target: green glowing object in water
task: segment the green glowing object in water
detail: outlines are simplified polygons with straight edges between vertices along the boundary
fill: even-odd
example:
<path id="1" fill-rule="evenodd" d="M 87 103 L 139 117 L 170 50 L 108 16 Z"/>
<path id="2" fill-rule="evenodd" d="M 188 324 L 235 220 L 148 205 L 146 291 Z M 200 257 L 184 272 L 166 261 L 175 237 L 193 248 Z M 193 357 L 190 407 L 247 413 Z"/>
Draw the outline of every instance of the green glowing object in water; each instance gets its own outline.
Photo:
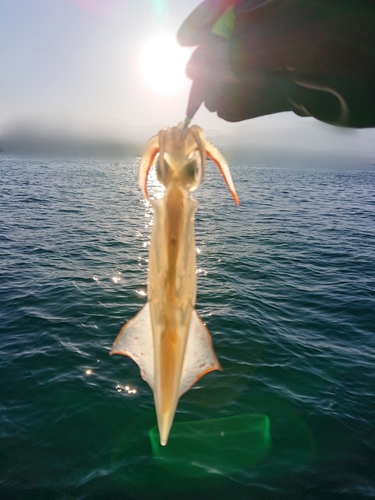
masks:
<path id="1" fill-rule="evenodd" d="M 149 433 L 152 449 L 152 454 L 160 466 L 171 472 L 190 477 L 197 477 L 209 474 L 229 474 L 251 468 L 261 462 L 267 455 L 271 447 L 270 426 L 270 421 L 268 416 L 264 414 L 246 414 L 231 417 L 209 420 L 175 423 L 170 434 L 167 446 L 161 446 L 157 426 L 152 428 Z"/>

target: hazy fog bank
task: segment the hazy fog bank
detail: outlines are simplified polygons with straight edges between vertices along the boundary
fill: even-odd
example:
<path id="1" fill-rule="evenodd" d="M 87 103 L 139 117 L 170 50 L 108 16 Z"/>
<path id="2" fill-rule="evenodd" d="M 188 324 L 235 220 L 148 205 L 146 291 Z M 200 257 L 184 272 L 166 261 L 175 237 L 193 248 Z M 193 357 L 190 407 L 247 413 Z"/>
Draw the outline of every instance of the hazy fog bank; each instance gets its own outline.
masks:
<path id="1" fill-rule="evenodd" d="M 220 121 L 218 125 L 224 127 L 220 130 L 212 129 L 204 130 L 207 139 L 220 149 L 230 161 L 241 163 L 315 167 L 324 166 L 332 166 L 349 167 L 354 165 L 375 166 L 375 129 L 356 130 L 338 128 L 324 124 L 312 119 L 298 118 L 291 113 L 282 113 L 277 115 L 231 124 Z M 161 129 L 169 124 L 157 124 L 145 126 L 116 125 L 85 122 L 79 124 L 53 122 L 49 123 L 36 119 L 22 120 L 3 126 L 0 136 L 0 150 L 6 153 L 33 155 L 64 156 L 105 158 L 127 158 L 141 155 L 145 143 Z"/>
<path id="2" fill-rule="evenodd" d="M 138 156 L 142 153 L 142 146 L 141 141 L 129 140 L 126 138 L 112 137 L 108 134 L 92 133 L 84 134 L 80 132 L 65 130 L 57 130 L 51 127 L 43 126 L 21 125 L 7 128 L 0 137 L 0 151 L 7 153 L 36 156 L 49 156 L 107 158 L 124 158 Z"/>

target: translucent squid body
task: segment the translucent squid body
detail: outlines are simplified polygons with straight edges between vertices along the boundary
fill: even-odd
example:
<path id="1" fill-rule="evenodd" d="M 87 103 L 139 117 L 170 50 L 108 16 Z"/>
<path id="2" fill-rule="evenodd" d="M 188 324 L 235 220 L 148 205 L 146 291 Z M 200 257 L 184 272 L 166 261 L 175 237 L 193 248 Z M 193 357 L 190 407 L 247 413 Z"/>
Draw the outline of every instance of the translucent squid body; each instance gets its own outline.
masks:
<path id="1" fill-rule="evenodd" d="M 139 170 L 139 183 L 144 195 L 148 200 L 147 180 L 150 169 L 156 160 L 157 179 L 166 187 L 164 198 L 151 201 L 154 217 L 149 254 L 148 301 L 138 314 L 124 325 L 115 340 L 110 354 L 120 354 L 131 357 L 139 366 L 142 378 L 148 383 L 153 391 L 161 444 L 166 445 L 179 398 L 201 377 L 212 370 L 222 369 L 213 350 L 211 336 L 195 310 L 196 290 L 196 268 L 194 230 L 194 215 L 199 203 L 189 196 L 203 181 L 205 169 L 206 156 L 216 163 L 237 205 L 239 203 L 227 162 L 220 152 L 205 139 L 202 129 L 196 125 L 185 129 L 181 123 L 161 131 L 147 143 Z"/>

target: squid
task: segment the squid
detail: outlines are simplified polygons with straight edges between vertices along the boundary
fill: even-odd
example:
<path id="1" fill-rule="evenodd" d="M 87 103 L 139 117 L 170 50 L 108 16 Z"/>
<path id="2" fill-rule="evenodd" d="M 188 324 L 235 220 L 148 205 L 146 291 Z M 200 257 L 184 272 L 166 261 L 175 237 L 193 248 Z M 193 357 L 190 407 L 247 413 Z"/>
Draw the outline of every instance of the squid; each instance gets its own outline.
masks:
<path id="1" fill-rule="evenodd" d="M 222 370 L 213 348 L 210 333 L 195 310 L 196 290 L 196 268 L 194 226 L 194 216 L 199 203 L 189 196 L 203 181 L 205 170 L 206 156 L 216 163 L 237 205 L 239 202 L 228 165 L 222 154 L 205 139 L 202 129 L 196 125 L 186 128 L 180 123 L 162 130 L 147 143 L 140 165 L 139 184 L 145 198 L 151 202 L 154 216 L 149 253 L 147 303 L 134 318 L 124 324 L 113 344 L 110 354 L 120 354 L 132 358 L 140 368 L 141 376 L 149 385 L 153 392 L 161 445 L 166 445 L 179 399 L 201 377 L 214 370 Z M 151 168 L 155 163 L 158 180 L 166 187 L 163 199 L 149 200 L 147 189 L 147 179 Z"/>

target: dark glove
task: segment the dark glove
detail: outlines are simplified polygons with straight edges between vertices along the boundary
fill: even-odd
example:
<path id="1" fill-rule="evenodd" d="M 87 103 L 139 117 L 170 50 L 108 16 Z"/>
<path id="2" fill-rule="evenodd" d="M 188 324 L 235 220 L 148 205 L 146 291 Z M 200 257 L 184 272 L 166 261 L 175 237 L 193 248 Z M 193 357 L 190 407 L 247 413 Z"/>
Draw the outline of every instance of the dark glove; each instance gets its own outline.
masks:
<path id="1" fill-rule="evenodd" d="M 375 2 L 371 0 L 206 0 L 188 17 L 179 30 L 177 37 L 180 45 L 197 46 L 187 66 L 187 74 L 201 90 L 201 94 L 208 109 L 228 121 L 238 121 L 283 111 L 292 111 L 301 116 L 311 116 L 328 123 L 350 127 L 375 127 Z M 223 37 L 217 27 L 219 19 L 228 16 L 228 6 L 233 6 L 234 20 L 232 28 L 225 27 Z"/>

